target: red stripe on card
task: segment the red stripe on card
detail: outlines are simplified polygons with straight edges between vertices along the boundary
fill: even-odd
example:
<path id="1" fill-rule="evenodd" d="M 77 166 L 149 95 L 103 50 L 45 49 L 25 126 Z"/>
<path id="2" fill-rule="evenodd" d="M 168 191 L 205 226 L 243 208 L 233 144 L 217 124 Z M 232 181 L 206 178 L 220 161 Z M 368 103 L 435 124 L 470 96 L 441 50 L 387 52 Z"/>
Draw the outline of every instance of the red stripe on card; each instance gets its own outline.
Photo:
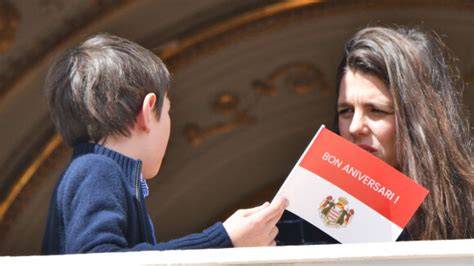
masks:
<path id="1" fill-rule="evenodd" d="M 402 228 L 404 228 L 428 193 L 427 190 L 383 161 L 345 139 L 325 128 L 323 128 L 313 142 L 300 162 L 300 166 L 310 171 L 332 183 L 353 196 L 388 219 Z M 349 163 L 349 167 L 345 166 Z"/>

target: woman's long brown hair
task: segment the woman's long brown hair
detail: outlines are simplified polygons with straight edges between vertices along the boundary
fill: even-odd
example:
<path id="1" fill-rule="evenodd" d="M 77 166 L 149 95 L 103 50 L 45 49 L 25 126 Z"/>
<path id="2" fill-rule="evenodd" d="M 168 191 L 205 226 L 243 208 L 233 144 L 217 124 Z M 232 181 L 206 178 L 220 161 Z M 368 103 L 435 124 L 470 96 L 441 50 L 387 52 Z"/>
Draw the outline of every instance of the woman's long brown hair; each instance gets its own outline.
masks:
<path id="1" fill-rule="evenodd" d="M 408 225 L 407 229 L 412 239 L 426 240 L 431 239 L 473 238 L 472 208 L 474 176 L 472 139 L 467 114 L 462 104 L 462 92 L 464 85 L 458 71 L 454 66 L 454 61 L 446 47 L 437 35 L 416 29 L 374 27 L 361 30 L 347 43 L 337 76 L 337 85 L 338 95 L 340 82 L 347 69 L 377 76 L 386 83 L 393 97 L 397 127 L 396 140 L 401 171 L 429 190 L 429 194 Z"/>

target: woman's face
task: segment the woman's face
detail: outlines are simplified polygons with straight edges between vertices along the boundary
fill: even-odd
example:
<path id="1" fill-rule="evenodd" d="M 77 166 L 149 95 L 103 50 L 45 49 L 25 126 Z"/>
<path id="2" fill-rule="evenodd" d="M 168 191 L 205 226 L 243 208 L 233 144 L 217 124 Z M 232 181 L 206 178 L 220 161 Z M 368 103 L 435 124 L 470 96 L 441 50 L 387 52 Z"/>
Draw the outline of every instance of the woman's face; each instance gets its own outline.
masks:
<path id="1" fill-rule="evenodd" d="M 338 123 L 341 136 L 349 140 L 369 152 L 378 157 L 397 169 L 399 168 L 395 146 L 396 124 L 393 101 L 392 97 L 387 87 L 383 81 L 372 75 L 348 70 L 341 80 L 340 88 L 340 93 L 337 101 L 338 117 Z"/>

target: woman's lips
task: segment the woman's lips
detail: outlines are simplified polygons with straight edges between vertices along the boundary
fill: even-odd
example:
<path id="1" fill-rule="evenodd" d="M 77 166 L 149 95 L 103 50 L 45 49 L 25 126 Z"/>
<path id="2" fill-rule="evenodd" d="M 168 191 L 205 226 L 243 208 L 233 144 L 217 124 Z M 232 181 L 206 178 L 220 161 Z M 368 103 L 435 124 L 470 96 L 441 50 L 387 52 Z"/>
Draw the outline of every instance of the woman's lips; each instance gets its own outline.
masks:
<path id="1" fill-rule="evenodd" d="M 369 145 L 363 144 L 358 144 L 359 147 L 373 154 L 375 154 L 377 151 L 378 150 Z"/>

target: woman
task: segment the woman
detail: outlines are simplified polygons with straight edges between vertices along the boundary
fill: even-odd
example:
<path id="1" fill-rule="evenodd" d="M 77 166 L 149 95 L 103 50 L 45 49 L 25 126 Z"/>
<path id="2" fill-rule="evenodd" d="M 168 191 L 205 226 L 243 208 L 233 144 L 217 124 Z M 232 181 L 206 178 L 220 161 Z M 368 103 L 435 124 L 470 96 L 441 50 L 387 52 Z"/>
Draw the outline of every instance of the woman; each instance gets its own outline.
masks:
<path id="1" fill-rule="evenodd" d="M 472 142 L 467 117 L 462 107 L 462 92 L 463 84 L 456 69 L 450 67 L 451 59 L 445 46 L 437 36 L 425 33 L 417 29 L 395 29 L 379 27 L 361 29 L 346 45 L 337 76 L 337 101 L 336 130 L 340 135 L 372 153 L 408 176 L 429 190 L 429 194 L 407 226 L 400 239 L 418 240 L 472 238 L 474 233 L 472 218 L 472 210 L 474 170 L 472 156 Z M 307 222 L 299 222 L 290 214 L 286 214 L 280 223 L 279 244 L 326 243 L 337 242 L 314 227 L 309 228 Z M 291 226 L 303 226 L 298 235 L 290 236 Z"/>

